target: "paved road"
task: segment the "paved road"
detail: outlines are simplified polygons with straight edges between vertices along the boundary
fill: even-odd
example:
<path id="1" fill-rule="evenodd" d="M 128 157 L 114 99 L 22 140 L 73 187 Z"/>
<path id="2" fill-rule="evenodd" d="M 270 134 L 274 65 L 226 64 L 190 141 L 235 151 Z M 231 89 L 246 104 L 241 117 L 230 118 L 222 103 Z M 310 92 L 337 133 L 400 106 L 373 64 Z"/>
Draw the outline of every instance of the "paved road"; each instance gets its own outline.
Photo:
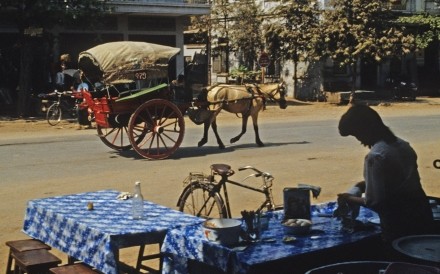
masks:
<path id="1" fill-rule="evenodd" d="M 209 172 L 209 165 L 213 163 L 228 163 L 236 170 L 243 165 L 252 165 L 270 172 L 275 176 L 274 195 L 277 202 L 282 203 L 282 188 L 304 183 L 322 186 L 322 196 L 316 202 L 332 200 L 336 194 L 349 188 L 352 183 L 361 179 L 363 155 L 368 151 L 353 138 L 341 138 L 337 131 L 337 121 L 346 108 L 337 108 L 337 111 L 320 113 L 320 109 L 309 109 L 316 112 L 314 118 L 304 118 L 293 115 L 276 115 L 264 114 L 261 119 L 260 132 L 266 147 L 258 148 L 254 143 L 254 135 L 251 125 L 244 137 L 236 144 L 230 145 L 224 150 L 219 150 L 211 133 L 209 143 L 199 149 L 196 144 L 201 137 L 202 128 L 194 125 L 188 120 L 184 140 L 180 148 L 171 158 L 159 161 L 152 161 L 141 158 L 132 151 L 121 153 L 111 150 L 100 141 L 94 130 L 51 131 L 43 134 L 17 135 L 0 135 L 0 174 L 2 190 L 0 194 L 0 242 L 23 237 L 21 230 L 26 200 L 56 195 L 105 189 L 116 189 L 122 191 L 132 191 L 135 180 L 141 180 L 144 198 L 170 207 L 174 207 L 182 187 L 182 182 L 190 171 Z M 418 153 L 420 170 L 425 188 L 430 195 L 440 196 L 437 179 L 440 172 L 432 167 L 432 161 L 440 157 L 439 139 L 440 135 L 440 120 L 438 115 L 431 111 L 426 114 L 419 112 L 415 115 L 409 112 L 384 114 L 384 120 L 398 136 L 410 141 Z M 244 209 L 253 209 L 257 206 L 261 196 L 248 191 L 230 187 L 231 203 L 235 214 Z M 219 131 L 225 144 L 239 131 L 239 120 L 219 120 Z M 6 258 L 6 247 L 0 249 L 0 258 Z M 246 176 L 238 172 L 233 177 L 238 180 Z"/>

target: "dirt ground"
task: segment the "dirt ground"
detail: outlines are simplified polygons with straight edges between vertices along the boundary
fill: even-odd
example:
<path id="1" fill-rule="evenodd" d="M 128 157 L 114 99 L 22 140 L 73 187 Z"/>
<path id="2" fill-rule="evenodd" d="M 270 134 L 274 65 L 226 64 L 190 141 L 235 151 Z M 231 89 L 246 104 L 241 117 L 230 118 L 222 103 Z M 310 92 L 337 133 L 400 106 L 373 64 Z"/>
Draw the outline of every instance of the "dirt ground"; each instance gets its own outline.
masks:
<path id="1" fill-rule="evenodd" d="M 303 102 L 290 99 L 288 104 L 295 107 L 289 107 L 284 110 L 276 108 L 270 112 L 270 115 L 279 119 L 297 119 L 304 120 L 308 119 L 312 120 L 333 117 L 337 117 L 346 111 L 348 105 L 340 105 L 323 102 Z M 400 116 L 409 112 L 413 115 L 420 115 L 439 114 L 440 104 L 440 98 L 432 97 L 420 97 L 415 101 L 381 101 L 375 100 L 363 101 L 360 103 L 365 103 L 380 111 L 380 114 L 386 116 Z M 48 127 L 46 122 L 43 117 L 31 117 L 22 119 L 5 116 L 0 116 L 0 134 L 4 137 L 7 133 L 9 136 L 27 134 L 45 134 L 53 130 L 58 130 L 63 129 L 64 132 L 70 132 L 64 130 L 79 130 L 78 126 L 72 121 L 62 121 L 59 125 L 52 127 Z M 218 119 L 232 119 L 236 120 L 234 116 L 221 114 Z M 261 115 L 266 115 L 263 111 Z M 271 117 L 264 117 L 266 119 Z"/>
<path id="2" fill-rule="evenodd" d="M 59 134 L 75 134 L 88 129 L 79 129 L 77 123 L 64 121 L 56 127 L 49 127 L 46 121 L 41 118 L 35 118 L 19 119 L 0 116 L 0 138 L 19 138 L 25 135 L 43 136 L 53 134 L 55 130 Z M 339 118 L 347 109 L 347 105 L 337 105 L 321 102 L 299 102 L 292 100 L 288 103 L 295 107 L 288 107 L 285 111 L 275 107 L 269 114 L 261 113 L 265 120 L 275 119 L 280 120 L 285 119 L 301 121 L 308 120 L 315 120 L 333 118 Z M 409 112 L 413 115 L 435 115 L 440 114 L 440 98 L 424 98 L 419 98 L 414 102 L 391 102 L 369 101 L 368 103 L 374 108 L 379 111 L 382 116 L 404 116 Z M 0 272 L 4 272 L 8 249 L 1 243 L 4 246 L 0 248 Z M 432 183 L 425 190 L 435 196 L 440 196 L 440 188 Z M 438 178 L 434 178 L 435 174 L 431 173 L 433 178 L 424 177 L 425 181 L 435 182 Z M 233 116 L 222 116 L 220 113 L 219 119 L 237 119 Z M 15 212 L 11 209 L 10 215 L 21 215 L 23 212 Z M 1 235 L 1 238 L 8 239 L 8 235 Z M 425 151 L 417 151 L 418 154 L 423 154 Z M 329 197 L 322 197 L 323 200 L 331 198 Z M 26 192 L 20 195 L 27 196 Z M 188 123 L 188 126 L 195 126 Z M 32 193 L 32 188 L 28 190 Z M 2 222 L 7 222 L 7 220 L 2 220 Z M 7 232 L 0 232 L 2 234 Z"/>

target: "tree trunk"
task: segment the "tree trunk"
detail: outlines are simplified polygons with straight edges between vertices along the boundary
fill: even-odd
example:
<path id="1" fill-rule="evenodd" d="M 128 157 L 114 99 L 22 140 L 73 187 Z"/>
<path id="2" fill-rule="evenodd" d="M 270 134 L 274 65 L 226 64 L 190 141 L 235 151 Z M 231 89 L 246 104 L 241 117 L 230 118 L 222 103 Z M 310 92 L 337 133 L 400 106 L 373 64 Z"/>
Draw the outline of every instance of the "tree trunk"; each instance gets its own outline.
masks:
<path id="1" fill-rule="evenodd" d="M 24 38 L 21 49 L 20 64 L 19 89 L 18 93 L 17 112 L 18 117 L 26 117 L 29 115 L 30 103 L 30 96 L 32 88 L 32 84 L 31 81 L 33 57 L 32 52 L 33 44 L 31 38 Z"/>
<path id="2" fill-rule="evenodd" d="M 294 94 L 293 98 L 297 99 L 298 94 L 297 93 L 298 83 L 297 85 L 298 78 L 297 73 L 298 61 L 294 60 L 294 76 L 293 74 L 294 82 L 294 87 L 293 96 Z"/>
<path id="3" fill-rule="evenodd" d="M 350 98 L 349 100 L 351 104 L 354 104 L 355 102 L 355 91 L 357 76 L 357 62 L 354 62 L 354 64 L 351 64 L 352 81 L 351 85 L 351 89 Z"/>

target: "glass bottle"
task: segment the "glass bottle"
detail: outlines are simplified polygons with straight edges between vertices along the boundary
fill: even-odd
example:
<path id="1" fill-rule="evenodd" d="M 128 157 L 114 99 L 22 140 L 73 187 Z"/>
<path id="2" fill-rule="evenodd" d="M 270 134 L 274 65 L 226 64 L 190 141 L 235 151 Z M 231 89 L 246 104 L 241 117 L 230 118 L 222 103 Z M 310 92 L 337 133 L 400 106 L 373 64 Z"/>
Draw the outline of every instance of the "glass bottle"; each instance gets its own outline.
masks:
<path id="1" fill-rule="evenodd" d="M 141 192 L 141 189 L 140 182 L 136 181 L 138 182 L 135 182 L 135 187 L 134 194 L 132 200 L 132 213 L 133 219 L 141 219 L 143 216 L 143 196 Z"/>

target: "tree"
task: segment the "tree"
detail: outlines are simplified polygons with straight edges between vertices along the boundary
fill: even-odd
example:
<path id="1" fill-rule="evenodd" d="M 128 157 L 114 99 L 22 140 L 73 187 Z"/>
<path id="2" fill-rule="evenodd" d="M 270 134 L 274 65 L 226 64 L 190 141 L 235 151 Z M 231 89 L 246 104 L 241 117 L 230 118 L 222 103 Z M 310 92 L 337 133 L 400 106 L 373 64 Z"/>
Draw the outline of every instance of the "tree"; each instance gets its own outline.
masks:
<path id="1" fill-rule="evenodd" d="M 285 60 L 292 60 L 294 65 L 294 94 L 296 94 L 298 78 L 297 69 L 299 62 L 310 61 L 316 56 L 316 49 L 319 42 L 317 34 L 319 30 L 319 12 L 317 3 L 313 0 L 281 0 L 279 4 L 272 10 L 273 18 L 266 26 L 265 31 L 265 35 L 268 49 L 272 56 L 276 58 L 280 57 Z"/>
<path id="2" fill-rule="evenodd" d="M 7 15 L 15 20 L 15 24 L 19 32 L 20 59 L 19 94 L 18 93 L 17 114 L 20 116 L 27 116 L 29 111 L 30 95 L 33 83 L 31 82 L 33 72 L 31 68 L 34 61 L 33 52 L 39 48 L 44 47 L 44 39 L 38 39 L 49 33 L 51 29 L 57 26 L 65 26 L 71 24 L 81 28 L 81 26 L 90 28 L 94 22 L 98 22 L 102 14 L 109 9 L 107 4 L 110 0 L 3 0 L 0 4 L 0 16 Z"/>
<path id="3" fill-rule="evenodd" d="M 257 60 L 258 52 L 263 48 L 263 38 L 261 25 L 263 20 L 261 15 L 262 11 L 260 6 L 254 1 L 240 0 L 234 3 L 234 17 L 231 23 L 229 35 L 232 50 L 241 53 L 243 58 L 242 64 L 249 69 L 253 69 Z"/>
<path id="4" fill-rule="evenodd" d="M 400 16 L 396 21 L 406 26 L 409 31 L 415 35 L 415 41 L 417 49 L 425 49 L 431 52 L 430 58 L 426 58 L 420 76 L 425 87 L 429 87 L 431 85 L 432 90 L 437 90 L 440 82 L 438 78 L 439 72 L 439 68 L 438 55 L 439 57 L 438 49 L 440 38 L 440 17 L 428 14 L 415 14 L 417 15 L 405 16 Z M 429 48 L 433 49 L 430 51 Z"/>
<path id="5" fill-rule="evenodd" d="M 226 53 L 226 72 L 229 72 L 229 56 L 230 52 L 234 52 L 242 54 L 242 62 L 248 69 L 252 69 L 257 59 L 257 53 L 261 48 L 263 43 L 262 39 L 261 26 L 263 19 L 261 15 L 261 7 L 253 1 L 243 0 L 236 1 L 218 0 L 212 3 L 210 16 L 197 16 L 191 18 L 191 29 L 196 30 L 200 33 L 208 33 L 208 42 L 211 43 L 212 53 L 214 56 L 222 51 Z"/>
<path id="6" fill-rule="evenodd" d="M 322 37 L 325 47 L 325 55 L 331 58 L 338 66 L 350 66 L 352 77 L 352 97 L 353 99 L 357 74 L 357 64 L 361 59 L 366 61 L 380 63 L 385 57 L 396 56 L 401 56 L 415 49 L 414 38 L 411 34 L 405 34 L 403 26 L 395 23 L 395 17 L 388 6 L 380 0 L 332 0 L 330 3 L 331 8 L 325 10 L 323 14 L 322 31 Z"/>
<path id="7" fill-rule="evenodd" d="M 416 28 L 415 39 L 416 44 L 418 48 L 424 48 L 428 47 L 428 45 L 434 41 L 440 41 L 440 17 L 432 15 L 426 14 L 416 14 L 418 15 L 406 16 L 402 16 L 397 19 L 397 22 L 412 27 Z"/>

